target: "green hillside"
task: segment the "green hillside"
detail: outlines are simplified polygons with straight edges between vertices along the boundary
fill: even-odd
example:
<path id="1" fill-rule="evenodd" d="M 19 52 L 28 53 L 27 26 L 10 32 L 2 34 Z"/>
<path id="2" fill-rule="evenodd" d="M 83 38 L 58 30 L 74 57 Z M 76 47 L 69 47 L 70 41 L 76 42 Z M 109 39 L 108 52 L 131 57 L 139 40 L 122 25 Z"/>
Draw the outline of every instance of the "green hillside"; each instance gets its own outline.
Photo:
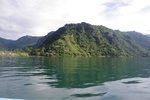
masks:
<path id="1" fill-rule="evenodd" d="M 41 37 L 34 36 L 30 36 L 26 35 L 28 36 L 24 36 L 20 38 L 12 43 L 14 46 L 13 48 L 15 49 L 18 48 L 19 49 L 23 49 L 27 47 L 33 47 Z"/>
<path id="2" fill-rule="evenodd" d="M 23 49 L 27 47 L 33 47 L 41 37 L 31 36 L 24 36 L 22 37 L 17 40 L 9 40 L 1 38 L 0 39 L 0 51 L 8 51 L 18 49 Z"/>
<path id="3" fill-rule="evenodd" d="M 150 50 L 150 38 L 149 38 L 147 34 L 147 36 L 142 34 L 142 33 L 137 32 L 133 31 L 128 31 L 130 32 L 123 32 L 130 37 L 132 37 L 130 38 L 136 41 L 136 42 L 140 44 L 143 48 Z"/>
<path id="4" fill-rule="evenodd" d="M 74 24 L 67 24 L 63 27 L 60 28 L 47 38 L 39 48 L 33 50 L 31 54 L 34 55 L 38 55 L 57 56 L 77 56 L 82 57 L 80 56 L 87 57 L 94 56 L 98 57 L 107 56 L 149 56 L 149 54 L 150 54 L 148 50 L 144 48 L 138 43 L 129 36 L 119 31 L 110 29 L 103 26 L 100 26 L 92 25 L 82 22 L 84 23 Z"/>
<path id="5" fill-rule="evenodd" d="M 14 45 L 10 45 L 13 41 L 14 40 L 9 40 L 1 38 L 0 39 L 0 51 L 5 51 L 10 50 L 10 48 Z"/>
<path id="6" fill-rule="evenodd" d="M 54 33 L 52 30 L 51 32 L 50 32 L 46 35 L 40 38 L 37 42 L 34 47 L 38 47 L 43 44 L 43 43 L 48 37 Z"/>

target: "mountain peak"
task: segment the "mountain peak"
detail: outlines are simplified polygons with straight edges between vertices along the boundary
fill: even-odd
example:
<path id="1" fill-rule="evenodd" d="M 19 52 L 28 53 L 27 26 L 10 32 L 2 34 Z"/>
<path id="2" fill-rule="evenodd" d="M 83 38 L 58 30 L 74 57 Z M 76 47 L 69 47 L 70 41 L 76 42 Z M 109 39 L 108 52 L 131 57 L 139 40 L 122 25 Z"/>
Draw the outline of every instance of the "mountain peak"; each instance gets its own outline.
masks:
<path id="1" fill-rule="evenodd" d="M 33 46 L 38 47 L 31 52 L 29 52 L 33 55 L 37 55 L 58 56 L 70 56 L 77 57 L 75 56 L 84 57 L 89 57 L 93 56 L 97 57 L 106 56 L 150 56 L 150 38 L 147 36 L 137 32 L 133 31 L 126 32 L 122 32 L 118 30 L 113 30 L 104 26 L 100 25 L 100 26 L 96 25 L 92 25 L 88 23 L 84 22 L 80 23 L 74 24 L 73 23 L 64 25 L 64 26 L 55 31 L 51 32 L 49 32 L 46 36 L 42 37 L 36 37 L 27 35 L 18 39 L 19 40 L 13 41 L 7 40 L 0 38 L 0 50 L 6 50 L 18 48 L 21 49 L 27 47 Z"/>
<path id="2" fill-rule="evenodd" d="M 26 47 L 30 47 L 35 45 L 39 39 L 40 38 L 42 37 L 38 37 L 34 36 L 36 37 L 32 36 L 24 36 L 22 37 L 17 40 L 8 40 L 1 38 L 0 39 L 0 52 L 1 50 L 3 51 L 7 50 L 5 51 L 12 49 L 12 50 L 19 49 L 24 49 Z"/>
<path id="3" fill-rule="evenodd" d="M 45 52 L 46 52 L 51 56 L 132 56 L 136 55 L 140 56 L 144 54 L 149 51 L 144 48 L 140 45 L 134 40 L 133 40 L 126 35 L 119 31 L 116 31 L 103 26 L 92 25 L 84 22 L 80 23 L 74 24 L 67 24 L 64 26 L 60 28 L 51 35 L 47 37 L 47 38 L 44 43 L 40 46 L 45 48 Z"/>

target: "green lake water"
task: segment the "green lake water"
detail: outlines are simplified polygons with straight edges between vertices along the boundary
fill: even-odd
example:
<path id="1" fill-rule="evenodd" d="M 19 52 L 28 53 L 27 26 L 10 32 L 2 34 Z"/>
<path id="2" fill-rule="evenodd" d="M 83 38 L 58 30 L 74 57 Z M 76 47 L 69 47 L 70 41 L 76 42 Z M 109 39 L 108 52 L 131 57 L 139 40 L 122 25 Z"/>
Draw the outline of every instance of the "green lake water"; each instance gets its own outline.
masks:
<path id="1" fill-rule="evenodd" d="M 0 57 L 0 98 L 11 98 L 15 99 L 34 100 L 150 100 L 150 58 L 59 58 L 37 57 L 24 57 L 26 58 L 18 57 Z"/>

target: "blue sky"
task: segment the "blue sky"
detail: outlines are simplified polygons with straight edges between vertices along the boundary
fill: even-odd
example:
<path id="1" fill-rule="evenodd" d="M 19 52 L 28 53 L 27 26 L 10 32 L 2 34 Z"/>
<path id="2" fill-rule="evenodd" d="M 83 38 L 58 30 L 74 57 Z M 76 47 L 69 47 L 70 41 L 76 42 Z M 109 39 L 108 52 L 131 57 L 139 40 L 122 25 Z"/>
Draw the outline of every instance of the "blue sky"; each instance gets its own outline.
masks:
<path id="1" fill-rule="evenodd" d="M 43 36 L 47 34 L 48 32 L 57 30 L 60 27 L 67 23 L 75 23 L 86 22 L 95 25 L 103 25 L 112 29 L 117 29 L 123 31 L 136 31 L 140 32 L 144 34 L 150 34 L 150 0 L 0 0 L 0 37 L 6 38 L 9 39 L 17 39 L 22 36 L 26 35 L 39 36 Z"/>

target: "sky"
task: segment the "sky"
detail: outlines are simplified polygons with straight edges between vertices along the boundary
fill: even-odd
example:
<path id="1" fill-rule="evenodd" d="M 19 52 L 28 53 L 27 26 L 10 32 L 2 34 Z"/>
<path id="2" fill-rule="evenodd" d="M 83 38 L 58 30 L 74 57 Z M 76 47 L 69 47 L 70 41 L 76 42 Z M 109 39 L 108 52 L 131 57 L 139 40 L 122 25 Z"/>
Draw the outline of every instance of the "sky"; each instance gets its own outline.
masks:
<path id="1" fill-rule="evenodd" d="M 77 23 L 86 22 L 93 25 L 102 25 L 115 30 L 126 31 L 135 31 L 140 32 L 144 34 L 150 34 L 150 0 L 0 0 L 0 37 L 8 39 L 12 39 L 15 40 L 22 36 L 28 35 L 35 36 L 43 36 L 47 34 L 47 33 L 51 31 L 55 31 L 66 24 L 73 23 Z"/>

